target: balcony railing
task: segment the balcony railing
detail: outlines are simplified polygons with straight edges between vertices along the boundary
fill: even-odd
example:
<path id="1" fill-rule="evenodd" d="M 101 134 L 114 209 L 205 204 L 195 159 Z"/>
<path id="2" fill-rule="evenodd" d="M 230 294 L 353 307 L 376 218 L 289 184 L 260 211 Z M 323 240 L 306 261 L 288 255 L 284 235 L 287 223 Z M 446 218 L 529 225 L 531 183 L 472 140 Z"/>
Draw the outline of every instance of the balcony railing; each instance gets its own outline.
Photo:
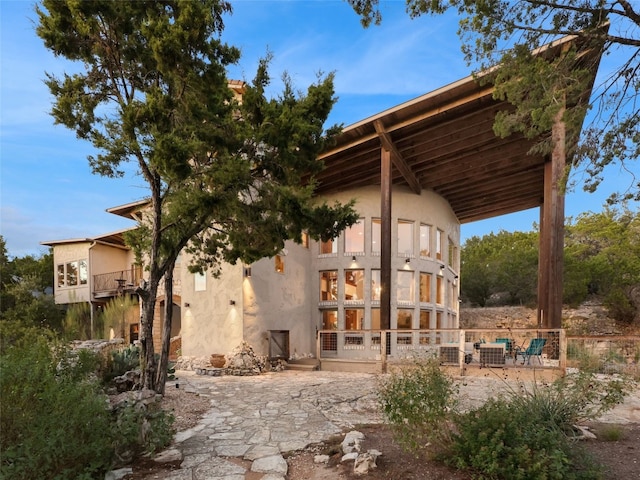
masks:
<path id="1" fill-rule="evenodd" d="M 142 278 L 142 274 L 141 269 L 129 269 L 124 270 L 95 275 L 93 277 L 93 295 L 96 297 L 105 297 L 114 296 L 125 293 L 132 292 L 139 284 Z"/>

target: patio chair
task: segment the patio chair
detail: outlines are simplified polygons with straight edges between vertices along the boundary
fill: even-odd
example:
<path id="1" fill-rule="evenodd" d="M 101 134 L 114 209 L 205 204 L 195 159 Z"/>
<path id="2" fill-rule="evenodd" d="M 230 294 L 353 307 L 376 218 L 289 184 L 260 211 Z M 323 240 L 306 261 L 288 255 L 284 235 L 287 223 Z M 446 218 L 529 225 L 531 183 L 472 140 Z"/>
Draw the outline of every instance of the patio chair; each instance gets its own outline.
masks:
<path id="1" fill-rule="evenodd" d="M 541 356 L 543 348 L 546 343 L 546 338 L 533 338 L 526 349 L 516 346 L 515 360 L 516 362 L 519 355 L 523 356 L 523 361 L 522 365 L 526 364 L 530 366 L 531 357 L 537 357 L 542 366 L 542 361 Z"/>
<path id="2" fill-rule="evenodd" d="M 507 356 L 511 356 L 513 352 L 514 348 L 514 342 L 512 339 L 508 338 L 496 338 L 495 343 L 504 343 L 505 345 L 505 352 Z"/>

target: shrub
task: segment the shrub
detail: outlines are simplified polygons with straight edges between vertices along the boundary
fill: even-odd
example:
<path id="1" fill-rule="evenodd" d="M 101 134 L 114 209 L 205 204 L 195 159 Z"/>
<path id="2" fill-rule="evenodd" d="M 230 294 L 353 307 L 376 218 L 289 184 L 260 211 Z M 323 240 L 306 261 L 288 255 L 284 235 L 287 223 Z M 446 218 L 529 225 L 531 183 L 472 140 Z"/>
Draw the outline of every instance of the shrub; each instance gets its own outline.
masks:
<path id="1" fill-rule="evenodd" d="M 418 360 L 411 366 L 392 373 L 380 383 L 378 390 L 378 400 L 385 418 L 393 427 L 395 438 L 406 448 L 415 452 L 429 442 L 442 448 L 449 442 L 449 423 L 452 412 L 456 410 L 458 389 L 453 380 L 440 370 L 438 361 L 434 358 L 426 360 Z"/>
<path id="2" fill-rule="evenodd" d="M 140 347 L 133 345 L 131 345 L 126 348 L 112 351 L 102 374 L 104 384 L 109 382 L 114 378 L 125 374 L 126 372 L 138 369 L 140 366 Z"/>
<path id="3" fill-rule="evenodd" d="M 62 480 L 92 478 L 102 475 L 112 462 L 112 451 L 109 413 L 105 407 L 105 397 L 100 394 L 96 383 L 86 376 L 88 356 L 80 355 L 73 361 L 67 361 L 67 352 L 60 348 L 52 348 L 51 343 L 42 337 L 32 337 L 30 343 L 8 348 L 0 359 L 0 425 L 1 477 L 11 479 L 45 478 Z"/>

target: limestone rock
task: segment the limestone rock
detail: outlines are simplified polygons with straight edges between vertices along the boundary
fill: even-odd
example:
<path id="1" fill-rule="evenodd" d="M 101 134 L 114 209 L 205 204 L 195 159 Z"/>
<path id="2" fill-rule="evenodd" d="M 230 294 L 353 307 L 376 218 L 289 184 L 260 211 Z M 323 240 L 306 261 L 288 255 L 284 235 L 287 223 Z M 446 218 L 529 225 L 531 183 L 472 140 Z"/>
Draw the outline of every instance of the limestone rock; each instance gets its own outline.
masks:
<path id="1" fill-rule="evenodd" d="M 353 452 L 360 452 L 360 447 L 361 441 L 364 437 L 363 433 L 356 431 L 351 431 L 346 434 L 341 446 L 343 453 L 347 454 Z"/>

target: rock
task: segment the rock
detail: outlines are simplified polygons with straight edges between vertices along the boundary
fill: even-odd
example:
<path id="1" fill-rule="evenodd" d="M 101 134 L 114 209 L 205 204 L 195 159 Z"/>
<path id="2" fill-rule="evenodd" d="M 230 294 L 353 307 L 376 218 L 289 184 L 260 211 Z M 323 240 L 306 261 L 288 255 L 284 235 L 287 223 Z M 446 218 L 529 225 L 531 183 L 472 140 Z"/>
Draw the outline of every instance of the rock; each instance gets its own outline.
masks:
<path id="1" fill-rule="evenodd" d="M 125 477 L 125 476 L 133 473 L 133 469 L 131 468 L 123 468 L 119 469 L 110 471 L 105 474 L 105 480 L 119 480 Z"/>
<path id="2" fill-rule="evenodd" d="M 181 451 L 177 449 L 173 448 L 169 449 L 163 451 L 159 453 L 154 457 L 154 461 L 158 463 L 168 463 L 173 462 L 182 461 L 183 455 Z"/>
<path id="3" fill-rule="evenodd" d="M 327 464 L 330 458 L 329 455 L 315 455 L 314 458 L 314 463 L 319 464 Z"/>
<path id="4" fill-rule="evenodd" d="M 359 454 L 354 463 L 354 473 L 359 474 L 366 474 L 372 469 L 377 467 L 376 462 L 378 454 L 371 453 L 374 451 L 369 451 L 363 454 Z"/>
<path id="5" fill-rule="evenodd" d="M 573 425 L 575 426 L 573 426 L 576 430 L 576 438 L 579 440 L 593 440 L 597 439 L 596 435 L 590 431 L 588 427 L 584 426 Z"/>
<path id="6" fill-rule="evenodd" d="M 253 462 L 250 470 L 254 472 L 286 475 L 288 468 L 286 460 L 280 455 L 274 455 L 272 456 L 264 457 L 257 459 Z"/>
<path id="7" fill-rule="evenodd" d="M 360 432 L 356 431 L 351 431 L 346 434 L 341 446 L 343 453 L 347 454 L 353 452 L 359 452 L 361 440 L 364 439 L 364 435 Z"/>
<path id="8" fill-rule="evenodd" d="M 353 460 L 355 461 L 359 455 L 358 452 L 353 452 L 345 454 L 341 458 L 341 462 L 344 462 Z"/>

